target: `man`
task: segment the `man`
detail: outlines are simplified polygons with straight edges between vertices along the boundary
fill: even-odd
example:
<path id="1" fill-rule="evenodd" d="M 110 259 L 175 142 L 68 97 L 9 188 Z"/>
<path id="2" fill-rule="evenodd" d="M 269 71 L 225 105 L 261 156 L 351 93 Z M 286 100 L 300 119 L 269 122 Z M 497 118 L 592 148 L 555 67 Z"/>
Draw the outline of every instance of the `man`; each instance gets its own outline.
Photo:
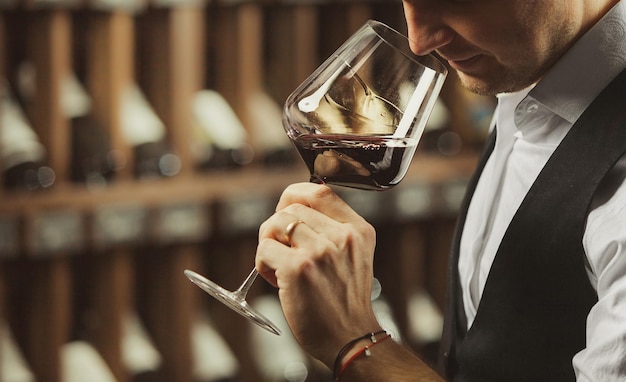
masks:
<path id="1" fill-rule="evenodd" d="M 405 0 L 404 5 L 412 51 L 420 55 L 435 51 L 454 68 L 465 87 L 479 94 L 499 95 L 493 131 L 462 210 L 452 253 L 443 347 L 443 369 L 436 373 L 405 348 L 385 336 L 375 318 L 369 301 L 375 236 L 374 229 L 325 186 L 298 183 L 285 190 L 277 206 L 277 212 L 261 226 L 256 266 L 264 277 L 277 288 L 289 326 L 304 349 L 330 367 L 342 381 L 626 381 L 626 169 L 626 98 L 626 2 L 617 0 Z"/>

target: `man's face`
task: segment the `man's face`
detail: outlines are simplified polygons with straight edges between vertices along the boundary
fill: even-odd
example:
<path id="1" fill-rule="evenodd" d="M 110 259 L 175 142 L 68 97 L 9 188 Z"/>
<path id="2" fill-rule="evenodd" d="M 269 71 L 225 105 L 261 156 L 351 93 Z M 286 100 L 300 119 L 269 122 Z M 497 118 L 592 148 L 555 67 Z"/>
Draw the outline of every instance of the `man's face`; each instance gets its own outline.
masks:
<path id="1" fill-rule="evenodd" d="M 585 1 L 577 0 L 403 0 L 412 50 L 418 54 L 425 54 L 434 50 L 456 70 L 464 86 L 477 93 L 487 95 L 520 90 L 539 80 L 547 70 L 589 26 L 589 12 L 585 12 Z"/>

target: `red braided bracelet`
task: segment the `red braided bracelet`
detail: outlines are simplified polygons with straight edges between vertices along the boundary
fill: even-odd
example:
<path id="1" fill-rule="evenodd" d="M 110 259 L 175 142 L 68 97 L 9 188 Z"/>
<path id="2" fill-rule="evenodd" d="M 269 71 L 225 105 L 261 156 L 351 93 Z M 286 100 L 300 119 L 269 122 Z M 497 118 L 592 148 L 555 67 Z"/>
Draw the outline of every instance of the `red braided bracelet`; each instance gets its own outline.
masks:
<path id="1" fill-rule="evenodd" d="M 352 362 L 363 355 L 367 357 L 371 356 L 371 348 L 387 339 L 391 338 L 391 335 L 386 333 L 385 331 L 380 331 L 375 333 L 369 333 L 361 337 L 355 339 L 349 342 L 339 353 L 335 361 L 334 370 L 335 380 L 338 381 L 341 376 Z M 367 345 L 351 356 L 342 366 L 341 363 L 343 356 L 353 345 L 362 340 L 370 338 L 371 345 Z M 375 335 L 385 333 L 386 335 L 378 340 Z M 342 367 L 338 370 L 340 365 Z"/>

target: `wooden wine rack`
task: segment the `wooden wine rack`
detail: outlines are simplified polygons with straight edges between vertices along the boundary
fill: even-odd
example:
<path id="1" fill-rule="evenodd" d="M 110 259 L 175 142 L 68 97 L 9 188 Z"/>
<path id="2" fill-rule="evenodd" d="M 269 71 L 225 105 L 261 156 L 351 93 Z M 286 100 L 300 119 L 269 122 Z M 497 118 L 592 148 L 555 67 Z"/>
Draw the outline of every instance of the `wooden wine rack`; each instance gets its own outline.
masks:
<path id="1" fill-rule="evenodd" d="M 256 162 L 238 170 L 199 172 L 190 151 L 192 117 L 189 108 L 193 94 L 203 88 L 216 89 L 227 99 L 246 126 L 252 118 L 243 106 L 249 93 L 262 90 L 280 101 L 364 21 L 373 17 L 403 30 L 402 2 L 371 1 L 329 2 L 234 1 L 212 2 L 177 0 L 144 2 L 0 0 L 0 72 L 6 79 L 12 68 L 6 54 L 9 46 L 20 46 L 33 63 L 37 74 L 36 99 L 26 112 L 48 153 L 48 164 L 58 176 L 53 188 L 34 192 L 0 191 L 0 318 L 8 321 L 28 364 L 38 381 L 61 382 L 60 348 L 73 337 L 80 315 L 87 311 L 93 318 L 82 336 L 96 348 L 119 382 L 134 380 L 121 360 L 122 316 L 130 310 L 138 311 L 163 360 L 159 374 L 163 381 L 192 382 L 191 326 L 199 311 L 210 311 L 216 325 L 242 364 L 241 381 L 261 381 L 250 347 L 248 323 L 217 305 L 182 276 L 185 268 L 197 269 L 227 286 L 236 287 L 252 266 L 258 225 L 271 214 L 282 189 L 291 182 L 306 181 L 307 170 L 299 164 L 283 168 L 267 168 Z M 376 267 L 402 329 L 408 326 L 406 303 L 408 290 L 425 287 L 438 303 L 443 301 L 447 246 L 459 201 L 474 164 L 474 153 L 446 157 L 419 152 L 403 185 L 384 193 L 360 193 L 337 189 L 345 199 L 380 229 Z M 130 159 L 111 185 L 96 190 L 69 180 L 71 133 L 59 103 L 61 79 L 79 60 L 83 66 L 86 86 L 94 101 L 94 115 L 106 127 L 113 147 Z M 182 163 L 180 173 L 172 178 L 136 180 L 132 172 L 133 151 L 120 132 L 120 90 L 132 80 L 139 82 L 167 129 L 167 139 Z M 463 131 L 462 107 L 455 105 L 457 126 Z M 259 282 L 252 294 L 274 293 Z M 86 43 L 80 51 L 75 48 L 78 39 Z M 312 373 L 307 381 L 324 380 Z M 452 87 L 447 96 L 454 100 Z"/>

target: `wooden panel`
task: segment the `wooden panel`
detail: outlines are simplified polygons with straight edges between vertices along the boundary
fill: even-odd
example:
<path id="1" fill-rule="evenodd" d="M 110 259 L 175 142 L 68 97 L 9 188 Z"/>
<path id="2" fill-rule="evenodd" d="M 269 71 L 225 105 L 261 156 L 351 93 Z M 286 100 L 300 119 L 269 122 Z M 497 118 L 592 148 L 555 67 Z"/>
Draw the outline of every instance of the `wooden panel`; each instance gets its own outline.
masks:
<path id="1" fill-rule="evenodd" d="M 69 168 L 70 139 L 68 121 L 63 115 L 60 104 L 61 82 L 69 73 L 70 63 L 71 29 L 71 20 L 68 11 L 56 9 L 34 11 L 29 14 L 29 22 L 27 55 L 31 58 L 36 70 L 36 91 L 32 107 L 28 112 L 32 119 L 34 128 L 48 152 L 49 165 L 54 169 L 58 180 L 67 180 Z"/>
<path id="2" fill-rule="evenodd" d="M 5 286 L 5 267 L 3 263 L 0 263 L 0 322 L 6 325 L 7 319 L 5 315 L 6 309 Z M 3 373 L 3 365 L 0 365 L 0 375 L 4 374 Z M 4 339 L 0 333 L 0 340 L 4 340 Z"/>
<path id="3" fill-rule="evenodd" d="M 190 175 L 194 168 L 190 152 L 192 117 L 191 110 L 192 96 L 203 87 L 203 39 L 204 29 L 201 8 L 190 6 L 181 6 L 173 8 L 153 9 L 140 17 L 139 42 L 142 54 L 139 58 L 137 75 L 151 102 L 166 125 L 169 141 L 182 162 L 182 174 Z"/>
<path id="4" fill-rule="evenodd" d="M 7 301 L 10 308 L 7 313 L 19 344 L 23 350 L 25 358 L 38 381 L 61 382 L 60 348 L 69 338 L 69 317 L 71 310 L 71 302 L 69 296 L 69 292 L 71 288 L 71 275 L 67 257 L 59 257 L 48 259 L 28 260 L 6 263 L 5 274 L 8 278 L 7 284 L 7 293 L 11 296 Z"/>
<path id="5" fill-rule="evenodd" d="M 122 134 L 121 118 L 122 96 L 123 92 L 133 81 L 133 62 L 135 55 L 134 32 L 134 19 L 132 14 L 120 9 L 112 9 L 106 12 L 98 11 L 89 11 L 81 14 L 81 33 L 87 33 L 86 46 L 83 47 L 86 78 L 86 85 L 93 99 L 94 116 L 106 127 L 113 148 L 122 154 L 126 161 L 125 165 L 116 175 L 118 181 L 131 178 L 134 158 L 131 147 Z M 122 323 L 132 304 L 133 280 L 132 253 L 123 248 L 114 248 L 106 252 L 86 252 L 98 258 L 76 263 L 74 271 L 85 273 L 89 287 L 89 291 L 85 309 L 98 318 L 98 324 L 87 328 L 88 338 L 99 352 L 118 381 L 123 382 L 129 379 L 128 372 L 122 362 Z"/>
<path id="6" fill-rule="evenodd" d="M 455 218 L 441 219 L 433 223 L 428 227 L 427 234 L 430 239 L 428 245 L 428 252 L 429 254 L 427 267 L 428 271 L 428 276 L 426 280 L 426 285 L 428 290 L 440 309 L 444 310 L 447 285 L 448 261 L 455 225 Z"/>
<path id="7" fill-rule="evenodd" d="M 11 290 L 18 298 L 11 302 L 12 307 L 17 301 L 25 307 L 19 316 L 13 316 L 13 324 L 25 355 L 34 373 L 38 380 L 59 381 L 61 375 L 59 354 L 60 348 L 67 340 L 69 335 L 71 303 L 70 298 L 71 283 L 69 262 L 65 256 L 33 260 L 29 262 L 20 264 L 18 273 L 22 282 L 17 284 L 11 283 Z M 61 110 L 60 99 L 60 88 L 62 79 L 69 73 L 71 32 L 70 17 L 66 10 L 54 9 L 31 11 L 28 15 L 28 29 L 25 34 L 24 47 L 25 56 L 35 65 L 36 77 L 34 98 L 27 111 L 32 121 L 34 128 L 48 152 L 48 163 L 56 172 L 58 184 L 68 179 L 70 143 L 68 123 Z"/>
<path id="8" fill-rule="evenodd" d="M 6 35 L 6 31 L 5 14 L 2 12 L 0 12 L 0 78 L 4 81 L 8 81 L 7 66 L 7 56 Z M 0 196 L 1 198 L 4 189 L 0 186 Z M 2 163 L 2 159 L 0 156 L 0 169 L 4 167 Z M 2 124 L 0 121 L 0 129 L 2 129 Z M 4 179 L 0 174 L 0 180 Z"/>
<path id="9" fill-rule="evenodd" d="M 321 8 L 322 15 L 320 21 L 321 25 L 319 33 L 320 37 L 320 51 L 323 58 L 329 57 L 344 41 L 361 27 L 368 19 L 372 18 L 376 19 L 378 15 L 374 14 L 369 3 L 331 3 Z"/>
<path id="10" fill-rule="evenodd" d="M 75 291 L 74 295 L 82 294 L 83 301 L 79 301 L 77 306 L 74 326 L 82 328 L 85 332 L 81 334 L 85 337 L 77 339 L 89 341 L 99 352 L 118 382 L 124 382 L 130 379 L 121 356 L 123 336 L 122 323 L 133 302 L 133 279 L 132 255 L 128 250 L 116 249 L 102 253 L 92 252 L 75 257 L 72 270 L 76 281 L 75 288 L 81 288 Z"/>
<path id="11" fill-rule="evenodd" d="M 137 75 L 156 111 L 163 120 L 168 130 L 168 138 L 182 164 L 181 176 L 186 177 L 193 176 L 194 165 L 190 153 L 192 119 L 191 106 L 193 96 L 202 86 L 203 53 L 202 44 L 204 18 L 200 8 L 192 6 L 179 6 L 170 8 L 153 9 L 139 17 L 138 42 L 142 54 L 139 58 Z M 196 268 L 201 249 L 194 245 L 171 246 L 161 242 L 164 247 L 160 248 L 157 244 L 146 249 L 146 256 L 140 256 L 137 261 L 139 303 L 147 326 L 163 359 L 162 373 L 165 380 L 180 381 L 191 381 L 193 369 L 191 363 L 191 327 L 196 305 L 193 299 L 198 293 L 183 275 L 183 269 Z M 155 222 L 165 219 L 166 205 L 156 215 Z M 161 235 L 156 236 L 163 239 L 163 231 Z"/>
<path id="12" fill-rule="evenodd" d="M 260 5 L 254 2 L 249 2 L 236 5 L 227 5 L 211 7 L 207 10 L 208 14 L 208 37 L 212 49 L 210 53 L 215 59 L 211 73 L 208 80 L 213 87 L 222 94 L 246 126 L 246 100 L 249 95 L 262 88 L 262 43 L 263 39 L 262 18 L 262 11 Z"/>
<path id="13" fill-rule="evenodd" d="M 153 337 L 156 346 L 163 356 L 163 363 L 162 368 L 163 380 L 187 382 L 192 380 L 191 347 L 191 329 L 192 321 L 196 318 L 195 309 L 199 292 L 185 277 L 183 273 L 184 269 L 197 269 L 197 247 L 186 245 L 167 248 L 149 247 L 140 260 L 143 266 L 137 268 L 139 282 L 141 283 L 138 304 L 147 328 Z"/>
<path id="14" fill-rule="evenodd" d="M 316 69 L 323 59 L 319 57 L 318 42 L 318 7 L 310 4 L 298 5 L 293 4 L 287 5 L 281 4 L 266 8 L 265 20 L 265 41 L 266 52 L 264 56 L 265 74 L 265 86 L 268 92 L 282 104 L 292 91 Z"/>
<path id="15" fill-rule="evenodd" d="M 87 76 L 86 83 L 94 102 L 94 115 L 108 130 L 111 140 L 112 147 L 120 152 L 126 158 L 127 162 L 124 168 L 118 172 L 120 178 L 128 178 L 132 175 L 133 161 L 133 156 L 131 148 L 122 135 L 121 120 L 121 97 L 123 89 L 130 84 L 133 79 L 134 39 L 133 17 L 125 11 L 113 10 L 109 12 L 89 12 L 89 44 L 86 55 Z"/>

